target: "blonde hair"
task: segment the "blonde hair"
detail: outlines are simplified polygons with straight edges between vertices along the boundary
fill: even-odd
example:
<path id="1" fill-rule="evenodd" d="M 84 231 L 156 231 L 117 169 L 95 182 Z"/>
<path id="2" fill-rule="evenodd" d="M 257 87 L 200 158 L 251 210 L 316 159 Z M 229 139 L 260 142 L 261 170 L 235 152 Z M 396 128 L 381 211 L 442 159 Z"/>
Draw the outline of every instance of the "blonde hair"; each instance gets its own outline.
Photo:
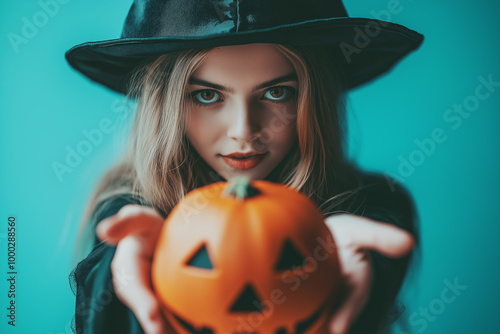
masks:
<path id="1" fill-rule="evenodd" d="M 105 202 L 124 195 L 130 196 L 140 204 L 152 206 L 166 217 L 175 205 L 191 190 L 221 180 L 191 146 L 185 135 L 183 112 L 188 110 L 187 91 L 189 77 L 202 63 L 210 49 L 196 50 L 192 49 L 163 55 L 154 59 L 149 59 L 136 70 L 130 81 L 128 98 L 139 99 L 135 119 L 124 156 L 101 179 L 86 208 L 76 248 L 87 254 L 81 243 L 90 242 L 84 238 L 93 237 L 94 227 L 88 222 L 106 208 Z M 297 116 L 296 122 L 298 139 L 289 153 L 267 179 L 288 185 L 304 193 L 318 205 L 325 217 L 335 212 L 354 212 L 358 204 L 355 195 L 361 184 L 361 179 L 355 169 L 345 160 L 343 143 L 345 106 L 344 91 L 337 67 L 322 47 L 305 47 L 276 45 L 278 50 L 293 64 L 298 77 Z"/>

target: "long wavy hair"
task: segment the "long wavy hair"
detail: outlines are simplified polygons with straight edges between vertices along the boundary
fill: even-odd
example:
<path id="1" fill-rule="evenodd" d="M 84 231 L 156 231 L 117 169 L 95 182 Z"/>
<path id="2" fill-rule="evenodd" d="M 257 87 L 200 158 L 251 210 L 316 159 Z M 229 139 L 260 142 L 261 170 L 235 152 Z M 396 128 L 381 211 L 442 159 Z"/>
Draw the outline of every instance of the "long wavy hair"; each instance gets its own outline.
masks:
<path id="1" fill-rule="evenodd" d="M 115 164 L 100 180 L 89 201 L 85 211 L 76 248 L 87 254 L 90 238 L 94 236 L 96 222 L 91 223 L 91 218 L 107 208 L 106 204 L 112 199 L 124 195 L 131 196 L 137 203 L 152 206 L 166 217 L 173 208 L 190 190 L 224 179 L 208 166 L 190 144 L 185 134 L 184 113 L 189 110 L 188 91 L 188 79 L 203 62 L 210 49 L 192 49 L 163 55 L 146 61 L 135 71 L 130 80 L 128 98 L 138 100 L 135 118 L 123 156 Z M 344 153 L 345 121 L 345 92 L 339 69 L 326 50 L 320 47 L 276 45 L 277 50 L 292 63 L 298 77 L 297 116 L 295 120 L 298 138 L 288 154 L 265 179 L 287 185 L 301 191 L 317 204 L 325 217 L 338 212 L 355 212 L 359 204 L 356 195 L 363 185 L 359 173 L 347 160 Z"/>

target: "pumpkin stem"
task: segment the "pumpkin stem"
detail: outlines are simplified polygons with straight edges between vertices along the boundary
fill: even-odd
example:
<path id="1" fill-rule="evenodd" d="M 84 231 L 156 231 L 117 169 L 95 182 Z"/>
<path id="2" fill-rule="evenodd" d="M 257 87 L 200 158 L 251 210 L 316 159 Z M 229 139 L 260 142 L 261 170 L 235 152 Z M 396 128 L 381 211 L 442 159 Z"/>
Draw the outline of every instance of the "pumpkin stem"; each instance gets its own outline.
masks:
<path id="1" fill-rule="evenodd" d="M 246 177 L 242 176 L 238 176 L 229 180 L 229 182 L 225 189 L 224 196 L 235 197 L 240 201 L 260 194 L 260 191 L 256 188 L 252 186 L 250 180 Z"/>

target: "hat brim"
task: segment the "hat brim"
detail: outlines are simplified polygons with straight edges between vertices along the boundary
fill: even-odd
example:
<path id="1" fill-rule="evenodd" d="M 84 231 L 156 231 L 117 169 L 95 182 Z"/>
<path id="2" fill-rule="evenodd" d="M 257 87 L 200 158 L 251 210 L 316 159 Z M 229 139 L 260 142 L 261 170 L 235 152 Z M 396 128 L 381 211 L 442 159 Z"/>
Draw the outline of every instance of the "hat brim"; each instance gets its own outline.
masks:
<path id="1" fill-rule="evenodd" d="M 135 68 L 146 58 L 182 50 L 257 43 L 267 43 L 297 45 L 322 45 L 328 47 L 345 77 L 344 86 L 349 89 L 356 87 L 369 81 L 389 70 L 400 60 L 409 53 L 419 47 L 423 40 L 423 35 L 398 24 L 373 19 L 359 18 L 333 18 L 303 22 L 298 24 L 281 26 L 268 29 L 249 32 L 192 37 L 124 38 L 80 44 L 67 51 L 65 56 L 70 65 L 91 79 L 117 92 L 126 94 L 128 81 Z"/>

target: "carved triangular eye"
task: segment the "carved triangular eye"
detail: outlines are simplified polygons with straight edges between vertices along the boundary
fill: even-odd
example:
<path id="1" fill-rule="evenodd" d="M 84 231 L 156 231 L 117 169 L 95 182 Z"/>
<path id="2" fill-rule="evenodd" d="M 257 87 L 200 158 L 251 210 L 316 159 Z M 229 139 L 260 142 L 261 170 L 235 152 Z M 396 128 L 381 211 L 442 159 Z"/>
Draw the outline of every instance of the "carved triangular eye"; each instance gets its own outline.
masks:
<path id="1" fill-rule="evenodd" d="M 242 291 L 230 309 L 230 312 L 254 312 L 252 311 L 262 312 L 264 308 L 262 304 L 261 300 L 257 295 L 253 287 L 249 284 L 247 284 Z"/>
<path id="2" fill-rule="evenodd" d="M 190 266 L 207 269 L 213 269 L 213 266 L 208 253 L 207 248 L 205 244 L 203 244 L 198 250 L 189 260 L 187 263 L 188 266 Z"/>
<path id="3" fill-rule="evenodd" d="M 286 239 L 283 244 L 283 246 L 279 257 L 274 269 L 276 271 L 280 271 L 290 269 L 294 269 L 298 267 L 302 267 L 304 263 L 304 258 L 297 249 L 291 242 L 289 239 Z"/>

